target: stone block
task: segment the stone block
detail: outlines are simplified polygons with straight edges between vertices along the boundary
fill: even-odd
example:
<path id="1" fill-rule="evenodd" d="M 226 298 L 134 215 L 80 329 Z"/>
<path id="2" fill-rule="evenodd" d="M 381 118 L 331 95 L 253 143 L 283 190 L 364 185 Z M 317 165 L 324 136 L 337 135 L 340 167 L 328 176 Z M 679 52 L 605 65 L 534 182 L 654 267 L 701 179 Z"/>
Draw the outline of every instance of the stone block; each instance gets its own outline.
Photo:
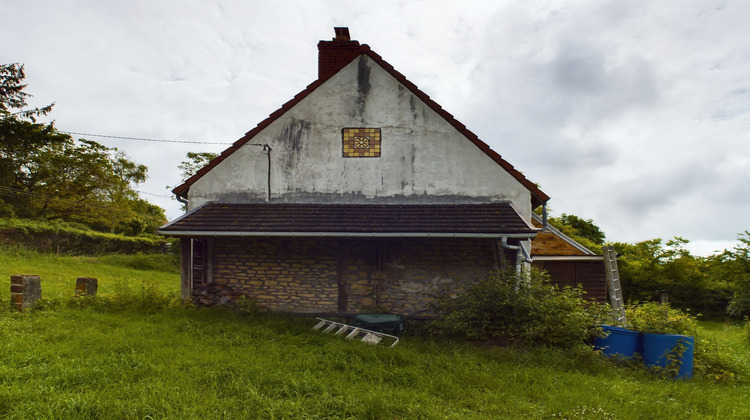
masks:
<path id="1" fill-rule="evenodd" d="M 35 275 L 19 275 L 11 276 L 11 306 L 20 311 L 35 306 L 39 299 L 41 299 L 41 284 L 39 276 Z"/>
<path id="2" fill-rule="evenodd" d="M 76 296 L 80 296 L 84 295 L 89 296 L 95 296 L 97 292 L 98 288 L 98 279 L 91 277 L 78 277 L 76 281 L 76 285 L 75 292 Z"/>

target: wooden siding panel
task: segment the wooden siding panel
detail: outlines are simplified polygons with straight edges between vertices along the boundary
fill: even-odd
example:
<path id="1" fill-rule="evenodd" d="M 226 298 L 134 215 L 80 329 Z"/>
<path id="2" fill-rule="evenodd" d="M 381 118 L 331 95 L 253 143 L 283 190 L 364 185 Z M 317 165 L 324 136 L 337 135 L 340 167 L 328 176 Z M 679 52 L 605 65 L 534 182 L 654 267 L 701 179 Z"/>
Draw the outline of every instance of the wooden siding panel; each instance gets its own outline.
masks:
<path id="1" fill-rule="evenodd" d="M 532 254 L 535 256 L 583 256 L 587 255 L 572 245 L 550 232 L 539 232 L 532 242 Z"/>

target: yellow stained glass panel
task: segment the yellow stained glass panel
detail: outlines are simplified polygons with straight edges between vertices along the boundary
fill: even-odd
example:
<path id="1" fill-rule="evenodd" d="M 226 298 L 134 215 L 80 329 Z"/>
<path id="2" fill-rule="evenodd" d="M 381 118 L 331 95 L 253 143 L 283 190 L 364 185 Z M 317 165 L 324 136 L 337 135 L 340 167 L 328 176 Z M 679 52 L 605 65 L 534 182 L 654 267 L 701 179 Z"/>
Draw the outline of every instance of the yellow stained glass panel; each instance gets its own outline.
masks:
<path id="1" fill-rule="evenodd" d="M 342 145 L 343 157 L 380 157 L 381 153 L 381 129 L 377 128 L 344 128 L 342 131 Z"/>

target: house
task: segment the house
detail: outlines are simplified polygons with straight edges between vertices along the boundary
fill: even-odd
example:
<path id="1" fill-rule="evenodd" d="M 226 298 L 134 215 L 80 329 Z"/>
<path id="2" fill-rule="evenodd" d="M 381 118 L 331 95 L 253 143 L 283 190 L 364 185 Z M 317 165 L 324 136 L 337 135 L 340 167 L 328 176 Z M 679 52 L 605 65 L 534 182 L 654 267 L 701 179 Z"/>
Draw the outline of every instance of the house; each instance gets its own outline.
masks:
<path id="1" fill-rule="evenodd" d="M 588 249 L 550 225 L 543 228 L 544 222 L 538 215 L 532 214 L 532 224 L 540 230 L 532 242 L 531 265 L 544 270 L 549 274 L 551 282 L 561 286 L 582 287 L 586 293 L 586 297 L 600 303 L 608 302 L 607 287 L 607 281 L 603 256 L 599 255 Z"/>
<path id="2" fill-rule="evenodd" d="M 351 39 L 347 28 L 336 28 L 333 41 L 319 41 L 319 78 L 254 128 L 172 192 L 187 205 L 187 214 L 161 227 L 160 233 L 181 239 L 182 293 L 185 299 L 208 284 L 221 285 L 246 294 L 268 309 L 299 313 L 349 315 L 376 307 L 405 315 L 426 308 L 436 290 L 461 287 L 462 283 L 485 275 L 491 270 L 517 266 L 530 260 L 530 245 L 540 229 L 532 224 L 532 211 L 548 202 L 547 195 L 368 46 Z"/>

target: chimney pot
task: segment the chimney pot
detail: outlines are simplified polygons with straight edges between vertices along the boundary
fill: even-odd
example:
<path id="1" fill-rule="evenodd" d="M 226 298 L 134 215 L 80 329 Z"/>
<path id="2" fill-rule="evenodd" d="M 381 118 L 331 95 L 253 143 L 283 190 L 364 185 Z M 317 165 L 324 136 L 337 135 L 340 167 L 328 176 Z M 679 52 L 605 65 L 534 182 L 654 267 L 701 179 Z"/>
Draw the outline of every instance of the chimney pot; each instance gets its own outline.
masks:
<path id="1" fill-rule="evenodd" d="M 334 27 L 335 35 L 334 39 L 332 40 L 339 41 L 350 41 L 351 39 L 348 27 Z"/>

